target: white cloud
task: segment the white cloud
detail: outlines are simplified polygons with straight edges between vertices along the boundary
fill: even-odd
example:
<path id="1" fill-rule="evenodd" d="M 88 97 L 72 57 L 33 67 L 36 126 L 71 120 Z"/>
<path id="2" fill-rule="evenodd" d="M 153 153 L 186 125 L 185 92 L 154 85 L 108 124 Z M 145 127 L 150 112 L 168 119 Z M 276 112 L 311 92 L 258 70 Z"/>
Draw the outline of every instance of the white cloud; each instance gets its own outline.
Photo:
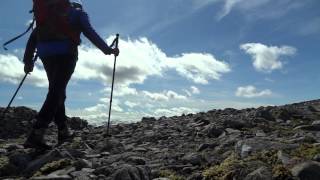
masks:
<path id="1" fill-rule="evenodd" d="M 16 56 L 8 54 L 9 55 L 4 55 L 0 54 L 0 81 L 13 83 L 14 84 L 19 84 L 25 74 L 24 71 L 24 66 L 23 64 Z M 27 78 L 26 83 L 29 84 L 34 84 L 35 86 L 42 87 L 46 87 L 47 85 L 47 81 L 45 72 L 36 67 L 35 67 L 33 72 Z"/>
<path id="2" fill-rule="evenodd" d="M 221 20 L 232 12 L 236 10 L 240 12 L 248 19 L 273 18 L 277 18 L 282 16 L 286 14 L 290 11 L 305 6 L 308 2 L 296 0 L 286 0 L 282 1 L 274 0 L 193 0 L 194 8 L 197 9 L 213 4 L 222 4 L 222 8 L 218 12 L 216 15 L 217 20 Z"/>
<path id="3" fill-rule="evenodd" d="M 124 104 L 129 107 L 132 108 L 133 108 L 140 105 L 139 103 L 135 103 L 130 101 L 125 101 L 125 103 Z"/>
<path id="4" fill-rule="evenodd" d="M 137 40 L 120 40 L 119 45 L 120 45 L 121 53 L 117 60 L 115 80 L 115 84 L 125 91 L 124 93 L 136 93 L 135 89 L 128 87 L 132 84 L 142 84 L 148 78 L 152 76 L 163 76 L 166 71 L 175 71 L 184 78 L 188 79 L 196 83 L 208 84 L 210 80 L 219 80 L 224 73 L 228 73 L 230 69 L 229 65 L 225 62 L 217 60 L 212 54 L 192 53 L 187 53 L 173 57 L 169 57 L 160 49 L 156 45 L 144 38 L 141 38 Z M 79 47 L 79 59 L 74 73 L 72 78 L 75 80 L 97 80 L 108 87 L 111 83 L 113 68 L 113 56 L 106 56 L 96 48 L 87 46 L 83 46 Z M 17 83 L 23 75 L 23 63 L 21 63 L 15 55 L 0 55 L 0 76 L 1 74 L 0 80 L 13 83 Z M 47 85 L 45 72 L 37 68 L 36 67 L 30 78 L 29 82 L 37 86 L 46 87 Z M 109 42 L 112 40 L 112 36 L 107 41 Z"/>
<path id="5" fill-rule="evenodd" d="M 187 94 L 188 97 L 191 97 L 192 95 L 192 93 L 188 90 L 184 89 L 183 91 Z"/>
<path id="6" fill-rule="evenodd" d="M 231 71 L 230 66 L 225 62 L 217 60 L 214 56 L 210 54 L 189 53 L 187 54 L 183 54 L 182 56 L 173 58 L 168 58 L 168 61 L 166 61 L 167 66 L 172 69 L 174 69 L 182 76 L 188 79 L 193 81 L 194 83 L 203 84 L 208 84 L 210 79 L 211 80 L 219 80 L 222 74 L 227 73 Z"/>
<path id="7" fill-rule="evenodd" d="M 182 107 L 178 107 L 176 108 L 171 108 L 167 109 L 163 108 L 156 109 L 154 113 L 156 117 L 163 116 L 174 116 L 179 115 L 179 116 L 183 114 L 195 113 L 199 111 L 199 110 L 195 108 Z"/>
<path id="8" fill-rule="evenodd" d="M 252 56 L 253 64 L 254 67 L 257 71 L 270 73 L 271 72 L 275 70 L 280 69 L 283 67 L 283 63 L 281 59 L 279 58 L 282 56 L 291 56 L 295 54 L 297 50 L 293 47 L 289 46 L 283 46 L 279 47 L 275 46 L 267 46 L 263 44 L 259 43 L 249 43 L 245 44 L 241 44 L 240 49 L 244 50 L 246 53 Z"/>
<path id="9" fill-rule="evenodd" d="M 150 98 L 152 100 L 157 101 L 161 101 L 178 100 L 183 100 L 187 99 L 187 97 L 182 95 L 180 95 L 177 93 L 173 91 L 169 90 L 170 91 L 164 91 L 161 93 L 152 93 L 148 91 L 142 91 L 142 94 L 146 97 Z"/>
<path id="10" fill-rule="evenodd" d="M 223 8 L 219 13 L 217 18 L 220 20 L 221 19 L 230 13 L 232 9 L 234 6 L 244 0 L 225 0 L 225 3 Z"/>
<path id="11" fill-rule="evenodd" d="M 256 87 L 250 85 L 248 86 L 242 87 L 238 87 L 236 92 L 236 96 L 241 97 L 249 98 L 264 97 L 272 95 L 272 91 L 268 89 L 260 91 L 260 93 L 256 88 Z"/>
<path id="12" fill-rule="evenodd" d="M 207 84 L 211 80 L 219 80 L 222 74 L 230 71 L 229 65 L 225 62 L 217 60 L 212 54 L 191 53 L 187 53 L 180 55 L 182 56 L 169 57 L 156 46 L 145 38 L 141 38 L 138 40 L 120 40 L 119 44 L 120 44 L 121 53 L 117 61 L 116 73 L 115 80 L 117 84 L 121 84 L 128 85 L 134 83 L 142 83 L 151 76 L 162 76 L 166 71 L 171 70 L 177 71 L 181 76 L 190 80 L 196 83 Z M 98 50 L 94 48 L 84 47 L 79 48 L 79 59 L 74 76 L 77 79 L 96 79 L 109 84 L 111 81 L 113 66 L 113 57 L 107 57 Z"/>
<path id="13" fill-rule="evenodd" d="M 113 96 L 117 97 L 129 95 L 136 95 L 138 93 L 136 89 L 134 88 L 129 87 L 129 85 L 121 84 L 119 85 L 115 85 L 113 92 Z M 107 87 L 100 92 L 102 92 L 107 94 L 110 95 L 111 91 L 111 87 Z"/>
<path id="14" fill-rule="evenodd" d="M 192 93 L 195 94 L 200 94 L 200 90 L 196 87 L 195 86 L 191 86 L 190 88 Z"/>

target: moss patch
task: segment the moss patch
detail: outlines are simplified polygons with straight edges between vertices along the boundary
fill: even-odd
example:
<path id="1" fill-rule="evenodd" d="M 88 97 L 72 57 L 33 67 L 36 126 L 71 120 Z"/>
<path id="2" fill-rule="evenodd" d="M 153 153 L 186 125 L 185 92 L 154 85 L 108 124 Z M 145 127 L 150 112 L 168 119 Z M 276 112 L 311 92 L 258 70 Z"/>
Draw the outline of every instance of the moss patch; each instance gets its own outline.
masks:
<path id="1" fill-rule="evenodd" d="M 160 177 L 165 177 L 170 179 L 171 180 L 184 180 L 185 178 L 176 174 L 174 171 L 168 170 L 161 170 L 159 173 Z"/>
<path id="2" fill-rule="evenodd" d="M 266 151 L 257 152 L 257 153 L 252 155 L 245 159 L 247 161 L 251 161 L 255 160 L 262 161 L 262 162 L 267 164 L 271 166 L 272 166 L 278 163 L 277 150 L 264 150 Z"/>
<path id="3" fill-rule="evenodd" d="M 60 159 L 62 160 L 54 161 L 45 165 L 38 171 L 33 175 L 34 177 L 43 175 L 48 174 L 57 170 L 62 169 L 70 165 L 71 165 L 71 161 L 67 159 Z"/>
<path id="4" fill-rule="evenodd" d="M 320 154 L 320 146 L 316 146 L 311 144 L 303 144 L 301 145 L 296 149 L 288 153 L 292 156 L 293 156 L 309 160 L 313 158 L 315 155 Z"/>
<path id="5" fill-rule="evenodd" d="M 246 168 L 244 161 L 240 160 L 238 156 L 234 153 L 233 153 L 221 163 L 219 165 L 213 166 L 203 171 L 203 176 L 207 179 L 225 179 L 226 177 L 230 177 L 237 173 L 238 172 Z"/>
<path id="6" fill-rule="evenodd" d="M 272 169 L 273 179 L 277 179 L 282 180 L 291 179 L 292 177 L 292 175 L 290 171 L 283 165 L 277 164 L 279 165 L 275 165 Z"/>

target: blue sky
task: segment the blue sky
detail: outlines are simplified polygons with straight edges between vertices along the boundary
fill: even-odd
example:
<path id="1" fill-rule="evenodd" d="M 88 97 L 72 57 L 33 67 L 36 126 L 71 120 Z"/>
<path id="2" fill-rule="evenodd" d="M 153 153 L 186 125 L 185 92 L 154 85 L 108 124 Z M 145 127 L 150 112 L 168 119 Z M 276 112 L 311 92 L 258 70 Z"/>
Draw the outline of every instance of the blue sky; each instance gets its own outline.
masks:
<path id="1" fill-rule="evenodd" d="M 316 0 L 161 0 L 110 0 L 106 1 L 96 0 L 82 0 L 85 11 L 89 14 L 92 24 L 100 35 L 110 44 L 116 32 L 121 34 L 120 48 L 121 52 L 117 62 L 117 71 L 112 116 L 114 122 L 139 120 L 144 116 L 169 116 L 220 108 L 231 107 L 237 108 L 254 107 L 262 105 L 278 105 L 319 98 L 320 77 L 318 70 L 320 63 L 319 59 L 320 25 L 320 1 Z M 83 36 L 77 68 L 68 87 L 67 98 L 67 113 L 71 116 L 80 116 L 94 123 L 104 123 L 107 118 L 113 62 L 112 56 L 105 56 Z M 0 50 L 0 106 L 6 106 L 23 75 L 23 65 L 21 61 L 27 36 L 9 45 L 10 51 Z M 31 0 L 2 0 L 0 10 L 0 44 L 23 31 L 32 17 L 28 12 L 32 5 Z M 47 92 L 46 76 L 39 60 L 36 69 L 28 79 L 12 106 L 26 106 L 39 110 Z"/>

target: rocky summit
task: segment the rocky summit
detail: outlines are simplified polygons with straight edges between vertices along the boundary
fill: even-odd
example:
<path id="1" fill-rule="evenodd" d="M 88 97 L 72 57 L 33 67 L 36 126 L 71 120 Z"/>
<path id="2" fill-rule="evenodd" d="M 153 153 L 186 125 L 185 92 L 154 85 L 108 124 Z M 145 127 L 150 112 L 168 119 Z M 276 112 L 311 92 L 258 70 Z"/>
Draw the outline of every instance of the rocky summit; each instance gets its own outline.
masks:
<path id="1" fill-rule="evenodd" d="M 89 125 L 86 121 L 79 118 L 69 118 L 70 127 L 75 133 L 74 139 L 59 146 L 50 151 L 40 152 L 34 149 L 25 149 L 22 145 L 32 124 L 36 111 L 23 107 L 11 108 L 7 114 L 0 119 L 0 179 L 66 180 L 70 179 L 85 180 L 150 180 L 178 180 L 182 179 L 195 180 L 269 180 L 273 179 L 286 180 L 294 179 L 311 180 L 320 180 L 320 100 L 290 104 L 290 105 L 253 108 L 239 110 L 230 108 L 180 116 L 155 118 L 151 117 L 144 117 L 140 122 L 129 124 L 116 124 L 111 126 L 111 136 L 106 136 L 106 127 L 96 127 Z M 46 138 L 49 143 L 56 144 L 57 130 L 55 126 L 51 125 L 47 132 Z"/>

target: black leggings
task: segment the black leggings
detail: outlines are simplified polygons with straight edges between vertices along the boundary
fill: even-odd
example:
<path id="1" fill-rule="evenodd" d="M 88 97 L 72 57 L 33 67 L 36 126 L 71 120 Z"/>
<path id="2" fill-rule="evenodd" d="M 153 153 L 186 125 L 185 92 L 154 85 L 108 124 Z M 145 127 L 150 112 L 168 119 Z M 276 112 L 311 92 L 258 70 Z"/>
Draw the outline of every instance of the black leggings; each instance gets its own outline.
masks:
<path id="1" fill-rule="evenodd" d="M 50 123 L 51 123 L 53 120 L 60 130 L 61 129 L 66 127 L 66 122 L 67 118 L 65 112 L 65 107 L 66 91 L 67 85 L 74 71 L 76 64 L 77 60 L 77 56 L 69 55 L 61 55 L 57 56 L 53 56 L 42 58 L 42 62 L 48 78 L 49 84 L 48 93 L 45 101 L 41 109 L 36 118 L 36 121 L 33 128 L 47 128 Z"/>

